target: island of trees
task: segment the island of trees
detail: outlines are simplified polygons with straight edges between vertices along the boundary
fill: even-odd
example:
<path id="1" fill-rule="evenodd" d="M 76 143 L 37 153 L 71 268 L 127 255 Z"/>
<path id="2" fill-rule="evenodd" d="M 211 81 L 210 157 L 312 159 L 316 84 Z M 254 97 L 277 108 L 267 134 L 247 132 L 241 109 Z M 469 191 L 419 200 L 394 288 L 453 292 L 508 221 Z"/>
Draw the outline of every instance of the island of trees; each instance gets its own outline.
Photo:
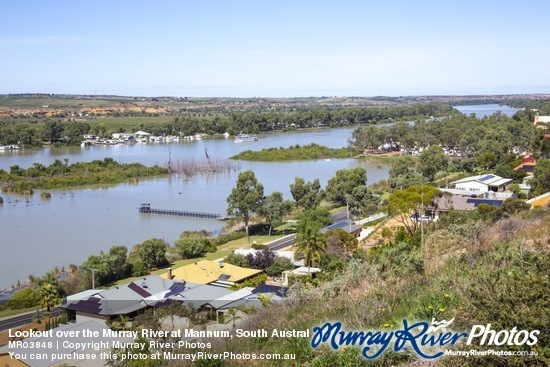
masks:
<path id="1" fill-rule="evenodd" d="M 110 158 L 88 162 L 78 162 L 70 164 L 68 158 L 61 161 L 57 159 L 51 164 L 47 166 L 40 163 L 35 163 L 27 169 L 22 168 L 17 165 L 12 166 L 9 173 L 0 168 L 0 184 L 3 192 L 27 195 L 32 195 L 32 189 L 55 189 L 100 184 L 114 184 L 124 182 L 129 180 L 137 182 L 138 178 L 168 175 L 168 169 L 159 166 L 147 167 L 139 163 L 122 164 Z"/>
<path id="2" fill-rule="evenodd" d="M 330 158 L 350 158 L 350 150 L 344 147 L 337 149 L 325 147 L 315 143 L 312 143 L 304 146 L 297 145 L 286 148 L 281 147 L 277 148 L 269 148 L 258 151 L 246 150 L 230 158 L 233 159 L 253 161 L 280 161 L 303 160 Z"/>

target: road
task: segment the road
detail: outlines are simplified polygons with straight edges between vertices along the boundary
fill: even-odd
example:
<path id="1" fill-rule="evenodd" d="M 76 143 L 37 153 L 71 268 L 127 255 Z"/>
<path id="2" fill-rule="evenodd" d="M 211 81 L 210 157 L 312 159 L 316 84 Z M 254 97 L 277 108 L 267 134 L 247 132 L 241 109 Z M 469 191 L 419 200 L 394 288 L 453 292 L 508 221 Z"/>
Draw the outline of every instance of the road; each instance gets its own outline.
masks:
<path id="1" fill-rule="evenodd" d="M 342 221 L 348 219 L 348 214 L 346 210 L 345 210 L 338 212 L 331 215 L 331 216 L 333 223 L 337 223 Z"/>
<path id="2" fill-rule="evenodd" d="M 282 249 L 290 246 L 294 244 L 297 235 L 295 234 L 291 234 L 271 242 L 267 245 L 269 249 L 273 251 Z"/>
<path id="3" fill-rule="evenodd" d="M 9 330 L 7 329 L 23 326 L 32 322 L 37 312 L 32 312 L 7 318 L 0 320 L 0 331 Z M 51 314 L 53 316 L 58 316 L 62 311 L 60 307 L 56 307 L 52 309 Z M 44 310 L 40 311 L 44 313 Z"/>
<path id="4" fill-rule="evenodd" d="M 284 237 L 274 241 L 267 244 L 268 248 L 273 251 L 282 249 L 290 246 L 294 244 L 296 240 L 296 234 L 291 234 L 293 235 L 288 235 Z M 333 223 L 339 222 L 343 220 L 347 219 L 347 212 L 348 211 L 344 210 L 331 215 Z"/>

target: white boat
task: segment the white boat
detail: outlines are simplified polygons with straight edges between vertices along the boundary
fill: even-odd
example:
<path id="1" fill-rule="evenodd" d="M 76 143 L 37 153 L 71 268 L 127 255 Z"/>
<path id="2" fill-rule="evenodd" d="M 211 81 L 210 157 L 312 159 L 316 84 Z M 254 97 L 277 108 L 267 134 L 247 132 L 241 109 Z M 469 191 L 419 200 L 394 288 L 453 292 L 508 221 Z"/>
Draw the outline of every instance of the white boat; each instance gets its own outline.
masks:
<path id="1" fill-rule="evenodd" d="M 255 135 L 247 134 L 238 134 L 235 139 L 235 143 L 249 142 L 253 142 L 258 141 L 258 139 Z"/>
<path id="2" fill-rule="evenodd" d="M 22 149 L 22 146 L 17 144 L 11 144 L 13 145 L 0 146 L 0 150 L 18 150 Z"/>

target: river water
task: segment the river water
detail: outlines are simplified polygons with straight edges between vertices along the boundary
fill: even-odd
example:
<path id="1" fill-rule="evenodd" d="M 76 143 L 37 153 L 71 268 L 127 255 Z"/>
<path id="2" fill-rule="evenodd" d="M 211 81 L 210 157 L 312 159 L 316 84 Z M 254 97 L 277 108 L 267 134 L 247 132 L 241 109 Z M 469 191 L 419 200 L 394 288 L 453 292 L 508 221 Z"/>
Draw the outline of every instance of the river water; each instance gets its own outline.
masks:
<path id="1" fill-rule="evenodd" d="M 265 195 L 281 190 L 285 199 L 292 199 L 288 188 L 297 176 L 310 181 L 318 177 L 324 187 L 337 170 L 363 166 L 367 169 L 368 185 L 388 177 L 388 168 L 359 162 L 350 158 L 331 161 L 263 162 L 237 161 L 239 170 L 211 176 L 202 175 L 186 180 L 177 177 L 143 180 L 138 183 L 67 190 L 46 190 L 52 194 L 51 200 L 40 200 L 40 189 L 28 200 L 20 196 L 3 194 L 4 205 L 0 207 L 0 240 L 2 251 L 0 259 L 0 289 L 11 285 L 19 278 L 23 283 L 29 274 L 40 275 L 57 265 L 81 264 L 89 255 L 108 250 L 113 245 L 124 245 L 129 248 L 149 238 L 162 238 L 172 245 L 182 231 L 204 229 L 218 233 L 223 230 L 224 222 L 213 220 L 140 214 L 137 209 L 143 201 L 155 208 L 197 211 L 225 214 L 227 206 L 226 199 L 236 182 L 238 173 L 249 169 L 254 171 L 258 181 L 264 185 Z M 237 144 L 231 139 L 216 139 L 166 144 L 154 144 L 59 148 L 7 152 L 0 156 L 0 168 L 6 169 L 15 164 L 26 168 L 37 162 L 48 165 L 56 159 L 69 159 L 69 163 L 110 157 L 122 163 L 138 162 L 148 165 L 158 164 L 165 167 L 169 156 L 173 160 L 193 158 L 204 159 L 206 149 L 212 158 L 227 158 L 247 149 L 259 150 L 263 148 L 307 144 L 313 142 L 334 148 L 345 146 L 353 128 L 342 128 L 260 135 L 258 142 Z"/>
<path id="2" fill-rule="evenodd" d="M 29 199 L 14 195 L 1 194 L 5 203 L 0 208 L 0 289 L 5 288 L 19 280 L 23 283 L 29 274 L 40 276 L 55 266 L 66 266 L 72 263 L 81 264 L 89 255 L 108 250 L 112 245 L 124 245 L 129 248 L 149 238 L 162 238 L 172 245 L 182 232 L 203 229 L 216 233 L 222 232 L 225 223 L 214 220 L 139 214 L 138 209 L 141 203 L 148 202 L 154 208 L 198 211 L 225 214 L 227 197 L 234 186 L 239 172 L 253 170 L 259 182 L 263 184 L 266 195 L 281 190 L 285 199 L 292 199 L 288 188 L 297 176 L 309 181 L 319 177 L 323 188 L 337 170 L 363 166 L 367 171 L 367 184 L 375 183 L 388 177 L 389 167 L 362 163 L 351 158 L 330 161 L 260 162 L 237 161 L 238 170 L 210 176 L 200 175 L 187 180 L 178 177 L 143 180 L 138 183 L 67 190 L 46 190 L 52 194 L 51 200 L 40 200 L 40 189 Z M 225 159 L 247 149 L 258 150 L 271 147 L 287 147 L 298 144 L 303 145 L 313 142 L 333 148 L 345 147 L 354 128 L 341 128 L 290 132 L 282 132 L 259 135 L 259 142 L 237 144 L 231 139 L 209 139 L 168 144 L 156 144 L 50 148 L 44 149 L 0 152 L 0 168 L 7 170 L 14 164 L 26 169 L 35 162 L 49 165 L 55 160 L 88 161 L 110 157 L 122 163 L 139 162 L 145 164 L 166 166 L 168 159 L 203 159 L 206 151 L 214 159 Z M 494 105 L 456 107 L 466 115 L 474 112 L 479 117 L 501 110 L 511 116 L 516 110 Z"/>

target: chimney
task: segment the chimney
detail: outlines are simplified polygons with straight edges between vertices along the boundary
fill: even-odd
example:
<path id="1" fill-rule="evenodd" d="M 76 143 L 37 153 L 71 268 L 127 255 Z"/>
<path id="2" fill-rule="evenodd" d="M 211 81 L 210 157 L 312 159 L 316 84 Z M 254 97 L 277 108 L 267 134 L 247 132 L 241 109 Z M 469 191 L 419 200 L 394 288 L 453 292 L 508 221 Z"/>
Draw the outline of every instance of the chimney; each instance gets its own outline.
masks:
<path id="1" fill-rule="evenodd" d="M 168 268 L 168 279 L 171 280 L 173 279 L 172 270 L 172 268 Z"/>

